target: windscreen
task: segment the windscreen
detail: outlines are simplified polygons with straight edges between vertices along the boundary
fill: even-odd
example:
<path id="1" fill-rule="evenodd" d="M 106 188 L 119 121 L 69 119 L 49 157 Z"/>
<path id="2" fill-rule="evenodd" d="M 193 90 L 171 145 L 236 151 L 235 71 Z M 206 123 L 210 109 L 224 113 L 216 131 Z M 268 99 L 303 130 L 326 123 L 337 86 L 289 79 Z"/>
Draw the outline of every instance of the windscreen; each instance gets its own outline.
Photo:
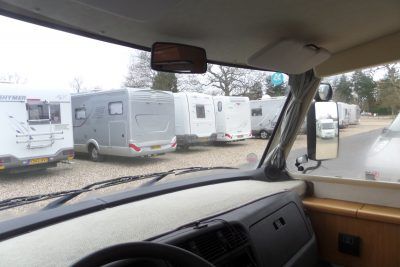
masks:
<path id="1" fill-rule="evenodd" d="M 120 177 L 157 173 L 179 168 L 202 167 L 232 167 L 246 169 L 255 169 L 268 141 L 263 128 L 251 128 L 251 119 L 257 117 L 263 120 L 280 113 L 280 107 L 252 110 L 248 101 L 260 101 L 286 95 L 288 78 L 285 74 L 209 64 L 205 74 L 177 74 L 153 71 L 150 67 L 150 53 L 46 28 L 0 16 L 1 51 L 0 78 L 2 87 L 19 86 L 25 93 L 40 89 L 42 93 L 27 101 L 28 97 L 15 93 L 2 99 L 25 100 L 20 108 L 9 108 L 15 104 L 0 101 L 0 108 L 3 115 L 1 146 L 4 152 L 0 157 L 0 200 L 23 196 L 38 195 L 76 189 L 89 184 Z M 51 200 L 18 207 L 0 218 L 5 219 L 39 209 Z M 140 181 L 107 188 L 107 194 L 138 186 Z M 174 95 L 179 92 L 185 92 L 189 101 L 176 103 Z M 61 96 L 61 90 L 68 91 L 72 99 L 68 106 Z M 185 178 L 179 176 L 170 175 L 164 182 Z M 47 99 L 50 91 L 54 99 Z M 18 155 L 17 146 L 24 153 Z"/>

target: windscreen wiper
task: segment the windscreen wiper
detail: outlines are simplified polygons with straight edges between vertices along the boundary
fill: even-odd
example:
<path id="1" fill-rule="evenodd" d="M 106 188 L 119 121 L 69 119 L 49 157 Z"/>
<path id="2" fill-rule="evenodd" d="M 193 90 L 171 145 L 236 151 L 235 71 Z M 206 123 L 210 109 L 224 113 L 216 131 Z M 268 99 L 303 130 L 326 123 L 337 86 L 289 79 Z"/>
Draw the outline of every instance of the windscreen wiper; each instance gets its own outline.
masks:
<path id="1" fill-rule="evenodd" d="M 179 168 L 171 170 L 169 171 L 173 172 L 176 175 L 180 175 L 193 172 L 202 171 L 212 170 L 219 169 L 239 169 L 234 167 L 217 166 L 215 167 L 197 167 Z M 158 176 L 143 184 L 140 186 L 142 187 L 151 185 L 159 181 L 165 177 L 166 176 Z"/>
<path id="2" fill-rule="evenodd" d="M 231 167 L 190 167 L 188 168 L 183 168 L 173 169 L 165 172 L 161 172 L 142 175 L 120 177 L 93 183 L 79 189 L 69 190 L 65 191 L 61 191 L 52 193 L 18 197 L 8 199 L 0 201 L 0 211 L 12 208 L 37 202 L 51 199 L 56 198 L 60 198 L 48 204 L 44 209 L 49 209 L 57 207 L 67 202 L 80 194 L 101 189 L 112 186 L 145 179 L 153 178 L 149 182 L 144 184 L 143 186 L 151 185 L 171 174 L 179 175 L 187 173 L 199 171 L 203 171 L 215 169 L 238 169 Z"/>

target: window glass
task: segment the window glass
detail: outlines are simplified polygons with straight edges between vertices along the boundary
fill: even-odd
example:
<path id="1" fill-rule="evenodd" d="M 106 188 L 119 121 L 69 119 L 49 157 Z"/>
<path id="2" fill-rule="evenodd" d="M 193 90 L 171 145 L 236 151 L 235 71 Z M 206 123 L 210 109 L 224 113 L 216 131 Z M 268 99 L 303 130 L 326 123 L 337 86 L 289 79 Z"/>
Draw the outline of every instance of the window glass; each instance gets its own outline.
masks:
<path id="1" fill-rule="evenodd" d="M 86 109 L 84 108 L 79 108 L 75 109 L 75 119 L 77 120 L 81 120 L 86 119 Z"/>
<path id="2" fill-rule="evenodd" d="M 26 104 L 28 113 L 28 118 L 29 124 L 44 124 L 49 123 L 49 106 L 47 103 L 41 102 L 37 102 L 39 103 L 28 103 Z"/>
<path id="3" fill-rule="evenodd" d="M 197 118 L 205 118 L 205 109 L 204 105 L 198 105 L 200 104 L 196 105 L 196 114 Z"/>
<path id="4" fill-rule="evenodd" d="M 333 100 L 337 103 L 338 113 L 338 123 L 326 122 L 317 124 L 317 134 L 327 133 L 333 130 L 338 131 L 339 141 L 339 152 L 337 158 L 321 161 L 321 166 L 307 171 L 307 175 L 324 176 L 400 183 L 400 166 L 398 162 L 400 154 L 400 62 L 393 63 L 325 78 L 325 81 L 330 83 L 334 89 Z M 301 173 L 295 165 L 296 158 L 307 154 L 307 135 L 304 126 L 300 132 L 288 157 L 287 164 L 288 169 L 294 173 Z M 314 160 L 302 165 L 305 169 L 318 165 Z M 325 136 L 324 140 L 319 141 L 324 144 L 323 149 L 327 150 L 327 144 L 332 140 Z"/>
<path id="5" fill-rule="evenodd" d="M 123 113 L 123 103 L 119 101 L 117 102 L 111 102 L 108 104 L 109 114 L 110 115 L 122 115 Z"/>
<path id="6" fill-rule="evenodd" d="M 60 124 L 61 122 L 61 118 L 60 105 L 59 103 L 57 104 L 50 104 L 50 119 L 52 124 Z"/>
<path id="7" fill-rule="evenodd" d="M 262 116 L 262 108 L 256 108 L 251 110 L 251 115 L 254 116 Z"/>

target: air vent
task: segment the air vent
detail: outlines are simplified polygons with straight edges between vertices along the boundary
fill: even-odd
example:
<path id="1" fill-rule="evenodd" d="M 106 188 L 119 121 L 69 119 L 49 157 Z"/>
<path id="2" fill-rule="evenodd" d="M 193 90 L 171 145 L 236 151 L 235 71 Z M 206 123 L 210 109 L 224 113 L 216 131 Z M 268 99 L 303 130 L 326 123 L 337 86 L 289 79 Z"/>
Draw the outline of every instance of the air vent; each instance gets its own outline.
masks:
<path id="1" fill-rule="evenodd" d="M 179 246 L 194 253 L 202 257 L 211 262 L 215 261 L 228 253 L 242 246 L 247 243 L 247 236 L 241 231 L 235 227 L 226 227 L 210 232 L 194 238 Z"/>

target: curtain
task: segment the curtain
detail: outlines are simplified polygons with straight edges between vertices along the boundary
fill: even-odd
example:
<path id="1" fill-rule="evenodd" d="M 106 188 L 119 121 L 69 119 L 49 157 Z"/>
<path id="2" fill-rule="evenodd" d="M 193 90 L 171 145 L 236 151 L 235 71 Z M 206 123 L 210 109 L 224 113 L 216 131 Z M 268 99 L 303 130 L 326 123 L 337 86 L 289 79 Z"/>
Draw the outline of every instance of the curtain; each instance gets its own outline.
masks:
<path id="1" fill-rule="evenodd" d="M 280 139 L 278 144 L 268 155 L 266 161 L 266 167 L 274 173 L 279 172 L 285 168 L 286 161 L 285 159 L 284 148 L 296 138 L 298 130 L 302 121 L 301 112 L 302 103 L 307 94 L 311 90 L 315 91 L 320 82 L 319 78 L 315 77 L 313 70 L 310 70 L 301 74 L 289 75 L 289 83 L 291 95 L 291 99 L 289 103 L 283 118 L 280 134 Z"/>

